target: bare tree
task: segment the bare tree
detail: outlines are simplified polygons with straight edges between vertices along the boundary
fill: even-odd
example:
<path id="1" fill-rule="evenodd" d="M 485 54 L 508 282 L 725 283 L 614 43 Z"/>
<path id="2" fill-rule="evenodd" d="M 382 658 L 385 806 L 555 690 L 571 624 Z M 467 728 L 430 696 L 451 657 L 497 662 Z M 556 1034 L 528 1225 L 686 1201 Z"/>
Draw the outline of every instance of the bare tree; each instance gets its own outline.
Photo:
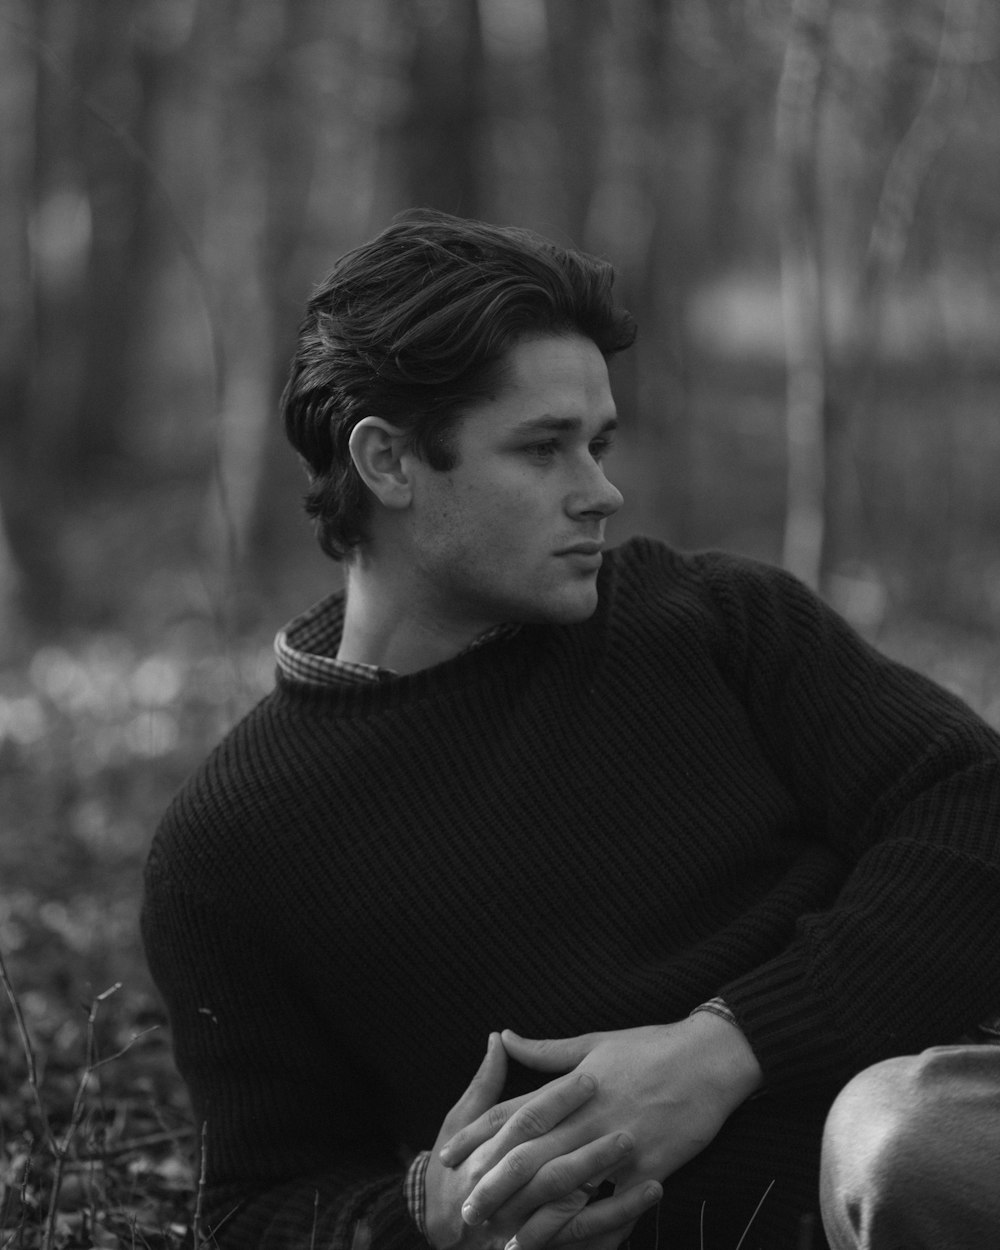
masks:
<path id="1" fill-rule="evenodd" d="M 828 345 L 821 236 L 821 209 L 816 176 L 833 0 L 794 0 L 777 97 L 776 150 L 781 192 L 781 276 L 784 313 L 787 391 L 786 400 L 787 494 L 782 560 L 786 567 L 812 586 L 820 586 L 826 518 L 826 442 L 825 415 L 828 398 Z"/>
<path id="2" fill-rule="evenodd" d="M 486 106 L 484 90 L 484 56 L 478 4 L 468 0 L 395 0 L 394 16 L 409 39 L 409 52 L 405 72 L 406 105 L 385 134 L 399 172 L 404 204 L 432 207 L 474 218 L 483 212 L 487 145 L 485 141 Z"/>

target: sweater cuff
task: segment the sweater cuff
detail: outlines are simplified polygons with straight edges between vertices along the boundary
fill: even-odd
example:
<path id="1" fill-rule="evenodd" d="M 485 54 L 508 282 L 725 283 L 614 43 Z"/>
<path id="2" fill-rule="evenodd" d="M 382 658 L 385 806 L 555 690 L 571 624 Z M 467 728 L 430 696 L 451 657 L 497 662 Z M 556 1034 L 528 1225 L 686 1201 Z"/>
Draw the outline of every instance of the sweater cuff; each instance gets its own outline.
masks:
<path id="1" fill-rule="evenodd" d="M 832 1024 L 827 1006 L 817 999 L 814 986 L 804 972 L 801 952 L 790 950 L 722 988 L 721 995 L 750 1044 L 762 1068 L 765 1086 L 773 1093 L 828 1086 L 839 1089 L 854 1072 L 842 1037 Z"/>

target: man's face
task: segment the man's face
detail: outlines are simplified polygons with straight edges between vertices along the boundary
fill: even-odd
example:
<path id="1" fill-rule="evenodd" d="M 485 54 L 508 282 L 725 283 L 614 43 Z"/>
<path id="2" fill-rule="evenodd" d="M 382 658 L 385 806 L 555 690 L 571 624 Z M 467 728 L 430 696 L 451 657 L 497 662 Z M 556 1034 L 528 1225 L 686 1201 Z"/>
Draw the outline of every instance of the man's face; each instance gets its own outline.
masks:
<path id="1" fill-rule="evenodd" d="M 465 632 L 511 621 L 569 623 L 586 619 L 597 605 L 596 582 L 606 519 L 621 506 L 622 496 L 606 477 L 602 463 L 616 423 L 606 364 L 598 348 L 587 338 L 573 336 L 530 339 L 517 344 L 509 353 L 506 380 L 496 395 L 468 409 L 452 434 L 457 466 L 442 473 L 413 458 L 413 498 L 409 529 L 415 591 L 426 619 Z"/>

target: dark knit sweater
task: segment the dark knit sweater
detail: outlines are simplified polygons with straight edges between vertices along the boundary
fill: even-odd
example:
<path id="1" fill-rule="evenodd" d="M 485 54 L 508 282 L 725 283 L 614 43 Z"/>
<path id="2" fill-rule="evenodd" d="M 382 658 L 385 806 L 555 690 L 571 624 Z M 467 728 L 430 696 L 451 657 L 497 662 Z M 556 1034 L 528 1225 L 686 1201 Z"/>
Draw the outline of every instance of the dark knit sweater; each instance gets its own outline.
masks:
<path id="1" fill-rule="evenodd" d="M 407 1210 L 401 1182 L 410 1153 L 428 1147 L 481 1059 L 489 1030 L 509 1027 L 530 1038 L 671 1022 L 718 993 L 734 1011 L 765 1072 L 766 1091 L 736 1111 L 711 1146 L 666 1182 L 663 1203 L 636 1227 L 631 1247 L 696 1248 L 703 1217 L 706 1250 L 731 1250 L 769 1182 L 774 1182 L 744 1247 L 794 1248 L 800 1213 L 815 1211 L 818 1147 L 824 1112 L 846 1078 L 877 1059 L 952 1039 L 995 1010 L 1000 999 L 1000 740 L 954 697 L 873 652 L 815 597 L 784 573 L 724 555 L 684 556 L 639 539 L 605 559 L 597 613 L 579 626 L 532 626 L 426 671 L 364 688 L 313 691 L 283 680 L 228 736 L 170 806 L 149 854 L 143 924 L 150 965 L 170 1010 L 176 1053 L 207 1140 L 206 1216 L 223 1247 L 348 1246 L 354 1220 L 368 1213 L 374 1250 L 426 1250 Z M 518 1071 L 511 1091 L 550 1079 Z"/>

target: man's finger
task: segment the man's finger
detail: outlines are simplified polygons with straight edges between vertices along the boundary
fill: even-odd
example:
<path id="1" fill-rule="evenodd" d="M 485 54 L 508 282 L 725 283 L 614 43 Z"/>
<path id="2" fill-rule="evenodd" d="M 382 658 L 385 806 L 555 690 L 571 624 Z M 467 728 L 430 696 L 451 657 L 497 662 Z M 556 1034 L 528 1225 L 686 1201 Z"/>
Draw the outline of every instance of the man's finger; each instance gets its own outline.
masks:
<path id="1" fill-rule="evenodd" d="M 614 1246 L 626 1238 L 637 1219 L 662 1198 L 662 1187 L 658 1182 L 646 1180 L 625 1189 L 619 1189 L 613 1196 L 591 1203 L 565 1224 L 547 1243 L 551 1247 L 569 1246 L 574 1243 L 609 1238 Z M 524 1244 L 521 1229 L 515 1238 L 524 1250 L 540 1250 L 540 1243 L 534 1240 Z M 525 1227 L 529 1232 L 530 1219 Z"/>
<path id="2" fill-rule="evenodd" d="M 509 1102 L 493 1105 L 473 1121 L 460 1129 L 441 1149 L 439 1157 L 446 1166 L 457 1166 L 479 1147 L 494 1138 L 495 1152 L 494 1161 L 523 1141 L 543 1135 L 592 1098 L 597 1090 L 597 1081 L 588 1074 L 580 1074 L 553 1082 L 532 1094 Z"/>
<path id="3" fill-rule="evenodd" d="M 551 1203 L 559 1203 L 576 1191 L 587 1193 L 591 1182 L 599 1182 L 619 1171 L 627 1161 L 634 1144 L 630 1136 L 622 1132 L 613 1132 L 579 1147 L 553 1156 L 552 1150 L 562 1150 L 561 1134 L 550 1135 L 544 1143 L 528 1142 L 514 1148 L 477 1182 L 463 1208 L 463 1219 L 470 1224 L 492 1219 L 501 1225 L 516 1224 L 525 1211 L 532 1211 Z"/>
<path id="4" fill-rule="evenodd" d="M 577 1066 L 593 1047 L 595 1035 L 588 1034 L 575 1037 L 558 1039 L 525 1039 L 508 1029 L 500 1035 L 506 1052 L 520 1063 L 536 1070 L 552 1072 L 565 1072 Z"/>
<path id="5" fill-rule="evenodd" d="M 518 1250 L 523 1245 L 526 1250 L 536 1250 L 550 1243 L 552 1238 L 579 1212 L 585 1207 L 590 1198 L 589 1193 L 582 1189 L 578 1189 L 546 1205 L 533 1213 L 530 1218 L 507 1244 L 506 1250 Z"/>
<path id="6" fill-rule="evenodd" d="M 489 1108 L 494 1105 L 502 1090 L 506 1079 L 507 1057 L 498 1033 L 490 1033 L 486 1053 L 477 1071 L 459 1100 L 454 1105 L 446 1118 L 445 1123 L 449 1130 L 453 1126 L 457 1128 L 476 1120 Z"/>

